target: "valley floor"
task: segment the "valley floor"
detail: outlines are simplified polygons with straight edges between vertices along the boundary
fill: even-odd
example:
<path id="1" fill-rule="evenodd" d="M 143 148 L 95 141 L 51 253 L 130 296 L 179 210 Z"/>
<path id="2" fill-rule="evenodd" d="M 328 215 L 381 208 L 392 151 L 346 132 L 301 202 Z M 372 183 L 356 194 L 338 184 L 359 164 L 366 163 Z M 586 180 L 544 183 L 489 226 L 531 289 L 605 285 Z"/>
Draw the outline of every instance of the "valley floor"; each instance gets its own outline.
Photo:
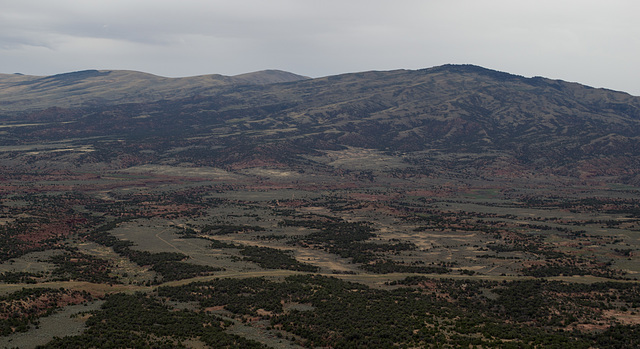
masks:
<path id="1" fill-rule="evenodd" d="M 38 168 L 6 170 L 0 185 L 1 198 L 0 215 L 0 345 L 24 347 L 242 347 L 436 347 L 447 346 L 506 347 L 633 347 L 640 339 L 640 253 L 640 188 L 571 178 L 509 177 L 481 178 L 451 173 L 425 174 L 410 169 L 408 165 L 374 151 L 353 148 L 340 152 L 329 152 L 312 160 L 335 169 L 318 168 L 301 171 L 268 166 L 233 169 L 179 165 L 146 165 L 107 170 Z"/>

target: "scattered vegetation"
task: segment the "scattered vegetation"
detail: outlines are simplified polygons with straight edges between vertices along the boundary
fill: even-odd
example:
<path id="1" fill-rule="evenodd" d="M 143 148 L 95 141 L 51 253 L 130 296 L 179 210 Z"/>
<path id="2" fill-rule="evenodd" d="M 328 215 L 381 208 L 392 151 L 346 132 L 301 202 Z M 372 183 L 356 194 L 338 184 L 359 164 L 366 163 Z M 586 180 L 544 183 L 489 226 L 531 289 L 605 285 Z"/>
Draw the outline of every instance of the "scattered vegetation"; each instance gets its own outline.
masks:
<path id="1" fill-rule="evenodd" d="M 87 325 L 83 334 L 52 339 L 48 347 L 253 347 L 292 345 L 307 347 L 622 348 L 639 346 L 640 204 L 639 101 L 623 93 L 590 89 L 539 78 L 530 79 L 470 66 L 446 66 L 419 71 L 372 72 L 273 85 L 221 85 L 183 100 L 152 101 L 140 92 L 132 103 L 100 102 L 74 107 L 4 113 L 0 141 L 0 329 L 8 341 L 39 326 L 39 320 L 64 307 L 104 297 L 103 309 L 77 316 Z M 82 87 L 86 78 L 111 78 L 108 73 L 80 72 L 47 80 Z M 9 109 L 47 104 L 47 99 L 0 103 Z M 194 86 L 171 88 L 180 96 Z"/>

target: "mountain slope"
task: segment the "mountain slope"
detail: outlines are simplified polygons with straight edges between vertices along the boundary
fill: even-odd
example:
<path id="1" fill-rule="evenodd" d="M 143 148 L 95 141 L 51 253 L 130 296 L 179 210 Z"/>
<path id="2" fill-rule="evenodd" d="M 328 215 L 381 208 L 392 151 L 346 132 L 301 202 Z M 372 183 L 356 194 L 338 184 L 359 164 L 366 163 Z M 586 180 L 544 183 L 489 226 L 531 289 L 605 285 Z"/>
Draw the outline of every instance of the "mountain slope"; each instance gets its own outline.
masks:
<path id="1" fill-rule="evenodd" d="M 184 98 L 202 94 L 211 96 L 219 87 L 249 84 L 268 84 L 303 80 L 308 78 L 291 73 L 273 70 L 250 73 L 232 77 L 220 75 L 208 75 L 180 78 L 167 78 L 139 72 L 119 70 L 109 71 L 87 70 L 44 77 L 0 74 L 0 112 L 11 112 L 42 109 L 49 107 L 78 107 L 105 104 L 153 102 L 159 100 Z"/>
<path id="2" fill-rule="evenodd" d="M 250 166 L 255 163 L 302 164 L 306 156 L 320 150 L 334 150 L 349 146 L 404 154 L 402 160 L 422 168 L 435 166 L 473 175 L 494 175 L 499 172 L 522 170 L 568 175 L 576 177 L 611 176 L 616 180 L 635 181 L 640 163 L 640 98 L 623 93 L 543 78 L 526 78 L 477 67 L 450 65 L 415 71 L 368 72 L 294 81 L 284 84 L 256 84 L 270 78 L 292 80 L 296 77 L 273 72 L 235 77 L 208 76 L 174 80 L 134 73 L 93 71 L 30 81 L 31 90 L 53 91 L 61 102 L 80 98 L 85 94 L 100 96 L 98 91 L 145 96 L 155 93 L 149 100 L 164 98 L 158 86 L 168 87 L 175 80 L 183 89 L 175 88 L 172 97 L 153 102 L 123 104 L 119 105 L 94 103 L 91 107 L 44 111 L 21 116 L 19 120 L 33 123 L 48 122 L 46 126 L 10 128 L 3 137 L 4 141 L 29 138 L 54 140 L 75 137 L 102 137 L 125 139 L 132 144 L 143 144 L 156 152 L 143 158 L 151 162 L 182 161 L 219 166 Z M 114 79 L 119 85 L 107 88 L 91 81 L 102 81 L 129 73 L 129 78 Z M 234 84 L 233 79 L 243 79 L 254 84 Z M 138 97 L 122 99 L 132 102 Z M 97 156 L 99 151 L 85 156 Z"/>

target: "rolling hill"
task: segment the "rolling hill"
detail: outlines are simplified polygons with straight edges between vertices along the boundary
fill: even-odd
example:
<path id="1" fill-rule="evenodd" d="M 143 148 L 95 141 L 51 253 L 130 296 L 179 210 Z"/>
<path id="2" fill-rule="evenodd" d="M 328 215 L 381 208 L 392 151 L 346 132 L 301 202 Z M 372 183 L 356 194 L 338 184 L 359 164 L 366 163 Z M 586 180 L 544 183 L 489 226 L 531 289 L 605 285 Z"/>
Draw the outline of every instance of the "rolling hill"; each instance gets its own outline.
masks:
<path id="1" fill-rule="evenodd" d="M 180 78 L 167 78 L 139 72 L 118 70 L 110 71 L 87 70 L 42 77 L 17 74 L 0 74 L 0 112 L 16 112 L 43 109 L 54 106 L 59 107 L 83 107 L 108 104 L 149 102 L 185 98 L 201 94 L 212 95 L 218 88 L 231 85 L 262 84 L 303 80 L 308 78 L 283 71 L 269 70 L 249 73 L 236 76 L 208 75 Z"/>

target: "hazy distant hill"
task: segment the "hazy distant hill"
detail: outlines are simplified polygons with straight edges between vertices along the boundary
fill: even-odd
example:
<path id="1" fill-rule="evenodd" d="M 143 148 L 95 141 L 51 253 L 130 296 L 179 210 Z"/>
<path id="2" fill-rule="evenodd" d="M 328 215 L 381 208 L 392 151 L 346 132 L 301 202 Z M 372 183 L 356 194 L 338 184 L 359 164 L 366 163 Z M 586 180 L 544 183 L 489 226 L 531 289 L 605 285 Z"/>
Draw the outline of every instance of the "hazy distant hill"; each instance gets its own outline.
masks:
<path id="1" fill-rule="evenodd" d="M 237 75 L 230 77 L 234 83 L 239 83 L 243 82 L 251 84 L 260 84 L 264 85 L 268 84 L 289 82 L 298 81 L 309 79 L 308 77 L 302 76 L 288 72 L 283 71 L 279 70 L 265 70 L 261 71 Z"/>
<path id="2" fill-rule="evenodd" d="M 3 137 L 4 143 L 35 136 L 52 140 L 73 137 L 110 137 L 159 146 L 152 156 L 147 153 L 144 162 L 181 161 L 219 166 L 249 166 L 253 163 L 306 164 L 304 155 L 323 149 L 337 149 L 346 146 L 376 149 L 403 155 L 403 161 L 419 166 L 440 166 L 475 175 L 487 175 L 518 170 L 541 171 L 578 177 L 611 176 L 617 180 L 636 181 L 640 166 L 640 98 L 625 93 L 543 78 L 527 78 L 468 65 L 448 65 L 416 71 L 405 70 L 357 73 L 311 79 L 284 72 L 268 71 L 231 77 L 214 75 L 177 79 L 169 79 L 141 73 L 120 71 L 86 71 L 41 78 L 3 75 L 0 101 L 5 110 L 29 110 L 57 105 L 65 108 L 32 113 L 13 120 L 33 123 L 54 121 L 60 123 L 8 129 Z M 85 156 L 97 156 L 99 151 Z"/>
<path id="3" fill-rule="evenodd" d="M 274 70 L 260 71 L 236 76 L 208 75 L 180 78 L 168 78 L 140 72 L 119 70 L 109 71 L 88 70 L 43 77 L 14 74 L 0 74 L 0 112 L 42 109 L 53 106 L 62 107 L 78 107 L 111 103 L 131 103 L 150 102 L 159 100 L 184 98 L 202 94 L 211 95 L 221 86 L 252 84 L 268 84 L 303 80 L 308 78 L 296 74 Z"/>

